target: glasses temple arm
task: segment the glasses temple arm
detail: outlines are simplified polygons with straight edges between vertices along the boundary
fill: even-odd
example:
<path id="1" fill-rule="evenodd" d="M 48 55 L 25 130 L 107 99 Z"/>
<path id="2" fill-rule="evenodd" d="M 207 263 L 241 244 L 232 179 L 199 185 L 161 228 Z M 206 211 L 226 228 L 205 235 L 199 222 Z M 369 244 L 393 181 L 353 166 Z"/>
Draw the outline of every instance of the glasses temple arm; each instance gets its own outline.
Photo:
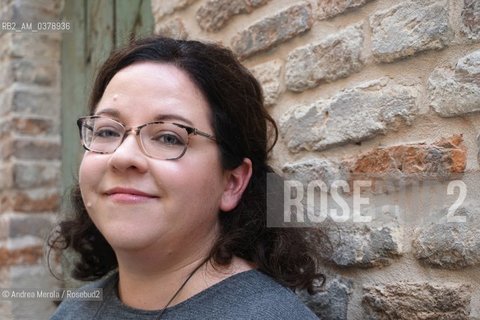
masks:
<path id="1" fill-rule="evenodd" d="M 194 135 L 198 135 L 203 136 L 210 139 L 214 141 L 217 141 L 215 137 L 214 136 L 207 133 L 201 131 L 195 128 L 191 128 L 193 129 L 193 133 Z"/>

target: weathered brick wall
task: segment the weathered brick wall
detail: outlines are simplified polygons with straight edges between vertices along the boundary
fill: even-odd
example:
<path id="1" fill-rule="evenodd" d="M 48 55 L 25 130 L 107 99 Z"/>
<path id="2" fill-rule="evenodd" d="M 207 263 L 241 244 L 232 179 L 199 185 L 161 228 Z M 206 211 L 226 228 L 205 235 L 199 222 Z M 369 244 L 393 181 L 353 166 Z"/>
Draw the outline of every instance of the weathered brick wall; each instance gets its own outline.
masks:
<path id="1" fill-rule="evenodd" d="M 60 135 L 59 131 L 60 111 L 60 33 L 26 33 L 0 32 L 0 241 L 0 288 L 29 288 L 50 289 L 54 287 L 55 283 L 47 270 L 44 258 L 44 246 L 45 240 L 55 220 L 60 201 Z M 0 0 L 0 21 L 19 22 L 49 21 L 58 20 L 62 9 L 62 1 L 29 2 L 13 0 Z M 0 301 L 0 319 L 38 319 L 47 318 L 53 311 L 55 306 L 52 301 L 44 300 L 26 300 Z"/>
<path id="2" fill-rule="evenodd" d="M 353 0 L 171 0 L 151 0 L 157 32 L 174 37 L 215 41 L 232 48 L 262 83 L 269 109 L 279 123 L 281 138 L 274 151 L 273 165 L 288 178 L 305 182 L 321 180 L 329 187 L 341 178 L 350 187 L 359 179 L 372 183 L 374 187 L 361 193 L 371 202 L 363 206 L 362 213 L 373 218 L 366 222 L 353 221 L 352 216 L 342 222 L 327 220 L 315 225 L 323 231 L 323 240 L 318 245 L 318 252 L 325 262 L 323 271 L 328 275 L 323 291 L 310 296 L 304 292 L 299 294 L 319 315 L 327 319 L 480 319 L 480 209 L 477 198 L 480 191 L 477 156 L 480 101 L 480 0 Z M 447 211 L 460 196 L 451 181 L 462 180 L 467 193 L 453 217 L 465 218 L 465 222 L 451 222 Z"/>

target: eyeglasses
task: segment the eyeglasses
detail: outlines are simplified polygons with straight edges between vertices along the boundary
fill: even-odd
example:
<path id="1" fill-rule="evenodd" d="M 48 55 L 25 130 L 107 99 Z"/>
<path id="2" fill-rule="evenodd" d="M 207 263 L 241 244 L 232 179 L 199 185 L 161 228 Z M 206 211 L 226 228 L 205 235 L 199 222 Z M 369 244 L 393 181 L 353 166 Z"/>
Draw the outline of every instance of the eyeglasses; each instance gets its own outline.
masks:
<path id="1" fill-rule="evenodd" d="M 130 132 L 134 133 L 141 148 L 146 155 L 152 158 L 163 160 L 175 160 L 181 158 L 186 152 L 189 141 L 189 136 L 193 134 L 205 137 L 215 142 L 216 140 L 213 135 L 201 131 L 195 128 L 176 123 L 157 121 L 144 124 L 137 127 L 127 128 L 122 124 L 110 118 L 101 116 L 89 116 L 79 118 L 77 122 L 83 147 L 89 151 L 101 154 L 110 154 L 116 151 Z"/>

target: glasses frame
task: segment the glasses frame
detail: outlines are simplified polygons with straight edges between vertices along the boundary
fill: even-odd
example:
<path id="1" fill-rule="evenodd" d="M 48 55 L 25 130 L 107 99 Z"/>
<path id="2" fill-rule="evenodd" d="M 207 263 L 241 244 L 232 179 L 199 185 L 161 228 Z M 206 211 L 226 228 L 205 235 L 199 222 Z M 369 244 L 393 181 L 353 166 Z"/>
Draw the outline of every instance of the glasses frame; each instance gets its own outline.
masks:
<path id="1" fill-rule="evenodd" d="M 217 142 L 216 138 L 212 135 L 193 127 L 178 123 L 166 121 L 154 121 L 143 124 L 139 126 L 129 128 L 124 125 L 118 121 L 108 117 L 100 116 L 84 116 L 77 119 L 77 125 L 79 129 L 79 132 L 82 145 L 85 150 L 99 154 L 113 154 L 122 144 L 130 132 L 133 132 L 140 148 L 145 155 L 151 158 L 161 160 L 176 160 L 180 158 L 185 154 L 189 144 L 191 135 L 196 135 L 204 137 L 215 142 Z M 177 157 L 164 159 L 155 157 L 149 154 L 146 150 L 140 137 L 140 133 L 143 128 L 147 126 L 153 124 L 170 124 L 186 130 L 188 139 L 181 154 Z M 86 125 L 86 121 L 92 119 L 97 119 L 99 118 L 108 119 L 120 125 L 124 129 L 124 133 L 117 147 L 113 151 L 109 152 L 101 152 L 93 150 L 87 147 L 84 140 L 82 132 L 82 128 Z"/>

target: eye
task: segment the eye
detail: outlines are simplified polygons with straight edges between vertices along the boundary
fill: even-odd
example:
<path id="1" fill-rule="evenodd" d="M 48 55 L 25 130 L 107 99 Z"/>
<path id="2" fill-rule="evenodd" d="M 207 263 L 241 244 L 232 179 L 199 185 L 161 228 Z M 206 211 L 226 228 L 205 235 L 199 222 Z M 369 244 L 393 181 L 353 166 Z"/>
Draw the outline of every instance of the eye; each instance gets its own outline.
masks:
<path id="1" fill-rule="evenodd" d="M 98 138 L 115 138 L 120 137 L 120 134 L 118 130 L 114 128 L 104 127 L 102 128 L 97 128 L 94 132 L 94 136 Z"/>
<path id="2" fill-rule="evenodd" d="M 154 136 L 150 139 L 157 143 L 162 145 L 169 146 L 183 146 L 186 144 L 185 143 L 181 137 L 176 134 L 172 132 L 159 132 Z"/>

